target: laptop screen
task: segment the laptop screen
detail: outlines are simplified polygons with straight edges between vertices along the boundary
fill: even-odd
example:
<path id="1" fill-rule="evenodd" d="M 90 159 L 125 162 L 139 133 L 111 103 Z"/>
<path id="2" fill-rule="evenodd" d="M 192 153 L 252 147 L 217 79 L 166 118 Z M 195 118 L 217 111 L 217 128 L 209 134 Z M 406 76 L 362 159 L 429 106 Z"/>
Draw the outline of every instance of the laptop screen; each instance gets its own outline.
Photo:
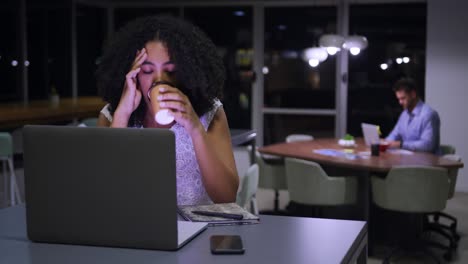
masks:
<path id="1" fill-rule="evenodd" d="M 369 146 L 374 143 L 379 143 L 380 139 L 379 134 L 379 130 L 378 126 L 372 124 L 362 123 L 361 125 L 366 145 Z"/>
<path id="2" fill-rule="evenodd" d="M 23 133 L 28 237 L 33 241 L 157 249 L 174 249 L 178 247 L 175 154 L 175 138 L 173 132 L 167 129 L 93 128 L 62 126 L 26 126 Z"/>

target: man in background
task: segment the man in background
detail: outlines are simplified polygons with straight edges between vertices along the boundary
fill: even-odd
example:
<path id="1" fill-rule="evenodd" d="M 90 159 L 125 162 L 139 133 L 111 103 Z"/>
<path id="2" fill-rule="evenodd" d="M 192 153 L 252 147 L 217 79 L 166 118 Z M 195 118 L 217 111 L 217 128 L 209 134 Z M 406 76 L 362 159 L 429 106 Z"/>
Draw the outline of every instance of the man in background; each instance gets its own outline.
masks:
<path id="1" fill-rule="evenodd" d="M 438 113 L 422 101 L 419 97 L 416 84 L 412 79 L 406 78 L 402 78 L 395 83 L 393 90 L 400 104 L 403 108 L 403 111 L 400 115 L 396 125 L 386 139 L 392 148 L 399 148 L 415 151 L 431 152 L 435 154 L 439 151 L 440 137 L 440 121 Z"/>

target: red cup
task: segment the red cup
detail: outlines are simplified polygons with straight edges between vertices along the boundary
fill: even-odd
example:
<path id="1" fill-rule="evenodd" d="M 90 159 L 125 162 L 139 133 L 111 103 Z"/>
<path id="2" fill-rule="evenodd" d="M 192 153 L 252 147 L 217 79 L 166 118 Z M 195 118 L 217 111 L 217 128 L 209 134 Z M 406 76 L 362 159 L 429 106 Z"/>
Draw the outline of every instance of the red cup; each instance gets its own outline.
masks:
<path id="1" fill-rule="evenodd" d="M 389 143 L 387 142 L 380 142 L 379 147 L 380 152 L 385 152 L 389 146 Z"/>

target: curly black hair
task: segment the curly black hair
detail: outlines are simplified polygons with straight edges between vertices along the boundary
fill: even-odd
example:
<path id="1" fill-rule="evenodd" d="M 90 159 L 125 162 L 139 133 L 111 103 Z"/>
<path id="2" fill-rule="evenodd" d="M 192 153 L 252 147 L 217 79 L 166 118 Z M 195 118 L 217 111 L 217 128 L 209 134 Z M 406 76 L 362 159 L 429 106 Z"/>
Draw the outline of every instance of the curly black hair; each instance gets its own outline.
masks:
<path id="1" fill-rule="evenodd" d="M 201 29 L 184 20 L 167 15 L 137 18 L 120 29 L 108 43 L 96 72 L 98 92 L 103 99 L 110 104 L 111 112 L 115 110 L 120 100 L 126 76 L 135 58 L 136 51 L 141 49 L 148 41 L 160 41 L 165 44 L 171 60 L 176 66 L 175 76 L 178 83 L 177 87 L 188 97 L 196 113 L 201 116 L 212 108 L 215 99 L 223 99 L 223 87 L 225 79 L 225 70 L 223 62 L 214 44 Z M 141 123 L 145 109 L 144 100 L 141 101 L 140 105 L 130 118 L 129 125 Z"/>

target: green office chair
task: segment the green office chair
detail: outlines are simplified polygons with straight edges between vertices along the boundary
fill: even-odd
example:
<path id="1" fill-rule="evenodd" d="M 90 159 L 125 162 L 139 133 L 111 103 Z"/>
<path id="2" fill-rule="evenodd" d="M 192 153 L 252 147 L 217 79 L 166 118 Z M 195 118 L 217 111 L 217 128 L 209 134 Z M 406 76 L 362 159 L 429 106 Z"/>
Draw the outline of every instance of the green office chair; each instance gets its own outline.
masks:
<path id="1" fill-rule="evenodd" d="M 354 176 L 344 177 L 329 177 L 320 165 L 314 162 L 292 158 L 286 158 L 285 161 L 287 184 L 290 197 L 290 200 L 303 205 L 328 206 L 332 206 L 353 204 L 356 202 L 357 192 L 357 180 Z"/>
<path id="2" fill-rule="evenodd" d="M 414 244 L 419 245 L 424 252 L 438 261 L 437 257 L 432 254 L 426 247 L 430 246 L 446 250 L 444 258 L 448 260 L 452 257 L 452 248 L 433 241 L 424 241 L 420 238 L 422 233 L 422 219 L 426 213 L 437 212 L 443 210 L 446 205 L 449 189 L 448 173 L 446 169 L 433 167 L 417 166 L 402 166 L 392 168 L 385 179 L 375 176 L 371 177 L 372 194 L 374 202 L 377 206 L 387 210 L 411 214 L 413 217 L 417 217 L 420 229 L 410 229 L 416 232 L 412 237 Z M 391 257 L 401 250 L 403 247 L 397 247 L 384 259 L 383 263 L 389 263 Z"/>
<path id="3" fill-rule="evenodd" d="M 22 203 L 15 173 L 13 162 L 13 145 L 12 138 L 10 134 L 5 132 L 0 132 L 0 159 L 2 162 L 4 182 L 4 195 L 7 201 L 7 195 L 9 192 L 9 201 L 12 206 L 17 204 Z M 7 167 L 8 166 L 9 173 L 7 176 Z M 8 184 L 10 189 L 8 191 Z M 9 179 L 9 185 L 8 183 Z"/>
<path id="4" fill-rule="evenodd" d="M 281 214 L 279 207 L 279 190 L 287 190 L 286 181 L 284 163 L 283 159 L 280 157 L 272 155 L 268 155 L 260 154 L 257 150 L 255 153 L 256 157 L 255 161 L 259 167 L 259 180 L 258 187 L 266 189 L 273 189 L 275 194 L 274 201 L 274 208 L 273 212 L 261 212 L 268 214 Z"/>
<path id="5" fill-rule="evenodd" d="M 290 143 L 291 142 L 308 141 L 313 140 L 314 138 L 313 136 L 305 134 L 291 134 L 286 137 L 286 142 Z"/>
<path id="6" fill-rule="evenodd" d="M 259 187 L 267 189 L 273 189 L 275 194 L 274 203 L 274 212 L 261 212 L 267 214 L 285 214 L 279 211 L 279 190 L 287 190 L 286 177 L 284 162 L 283 158 L 278 156 L 265 154 L 260 154 L 257 150 L 256 155 L 256 162 L 259 166 L 260 173 L 259 182 Z M 286 143 L 313 140 L 313 136 L 309 135 L 301 134 L 291 134 L 286 137 Z"/>
<path id="7" fill-rule="evenodd" d="M 97 126 L 98 118 L 86 118 L 81 121 L 81 124 L 83 124 L 88 127 L 95 127 Z"/>
<path id="8" fill-rule="evenodd" d="M 454 154 L 456 153 L 456 148 L 454 146 L 450 145 L 440 145 L 439 151 L 441 155 Z"/>
<path id="9" fill-rule="evenodd" d="M 454 241 L 453 246 L 455 248 L 457 247 L 457 243 L 460 239 L 460 236 L 457 231 L 457 218 L 453 216 L 443 212 L 432 213 L 427 215 L 427 223 L 431 229 L 438 229 L 442 231 L 447 230 L 449 231 Z M 458 168 L 452 168 L 448 170 L 449 183 L 449 187 L 448 200 L 452 199 L 454 195 L 457 180 L 458 172 Z M 457 155 L 453 154 L 447 154 L 442 157 L 454 161 L 461 162 L 461 157 Z M 452 222 L 448 225 L 445 225 L 438 220 L 441 218 L 445 218 Z M 432 215 L 433 222 L 428 218 Z"/>
<path id="10" fill-rule="evenodd" d="M 457 228 L 457 219 L 453 216 L 446 213 L 441 212 L 437 212 L 432 214 L 428 214 L 426 220 L 428 224 L 430 224 L 431 228 L 437 228 L 441 230 L 449 230 L 455 242 L 454 245 L 456 247 L 460 237 L 456 230 Z M 455 154 L 457 149 L 452 145 L 442 144 L 439 150 L 440 154 L 445 158 L 450 159 L 454 161 L 461 161 L 461 158 Z M 457 177 L 458 173 L 458 169 L 450 169 L 449 172 L 449 178 L 450 182 L 449 195 L 448 199 L 452 199 L 454 195 Z M 452 222 L 448 225 L 441 224 L 439 220 L 440 218 L 444 218 Z M 432 215 L 433 222 L 429 219 Z"/>
<path id="11" fill-rule="evenodd" d="M 256 200 L 256 194 L 258 186 L 259 176 L 259 166 L 256 164 L 252 164 L 248 169 L 244 176 L 241 180 L 239 193 L 238 191 L 236 202 L 239 206 L 250 209 L 249 211 L 254 214 L 258 215 L 258 208 Z"/>

